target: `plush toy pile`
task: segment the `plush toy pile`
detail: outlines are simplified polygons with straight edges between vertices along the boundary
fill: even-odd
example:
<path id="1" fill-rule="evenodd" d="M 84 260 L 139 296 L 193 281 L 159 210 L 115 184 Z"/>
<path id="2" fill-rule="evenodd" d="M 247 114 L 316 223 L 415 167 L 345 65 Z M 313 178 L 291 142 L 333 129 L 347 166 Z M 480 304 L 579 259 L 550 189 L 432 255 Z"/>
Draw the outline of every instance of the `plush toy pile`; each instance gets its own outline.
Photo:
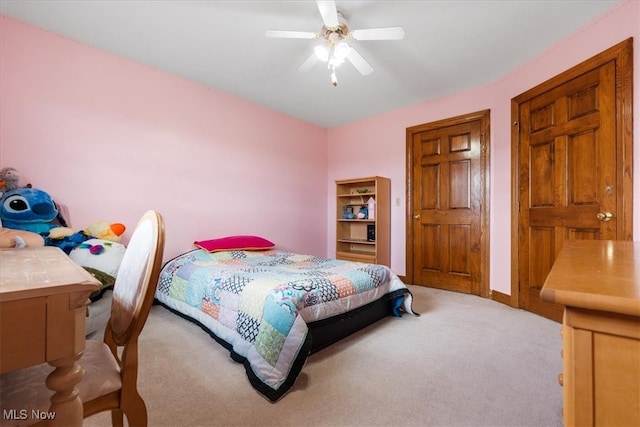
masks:
<path id="1" fill-rule="evenodd" d="M 0 248 L 21 248 L 29 246 L 57 246 L 102 282 L 102 288 L 91 296 L 92 300 L 99 298 L 105 290 L 114 285 L 116 275 L 126 248 L 119 241 L 126 229 L 123 224 L 98 221 L 91 224 L 83 230 L 75 231 L 68 226 L 57 205 L 48 193 L 38 188 L 19 186 L 20 173 L 14 168 L 2 168 L 0 172 Z"/>

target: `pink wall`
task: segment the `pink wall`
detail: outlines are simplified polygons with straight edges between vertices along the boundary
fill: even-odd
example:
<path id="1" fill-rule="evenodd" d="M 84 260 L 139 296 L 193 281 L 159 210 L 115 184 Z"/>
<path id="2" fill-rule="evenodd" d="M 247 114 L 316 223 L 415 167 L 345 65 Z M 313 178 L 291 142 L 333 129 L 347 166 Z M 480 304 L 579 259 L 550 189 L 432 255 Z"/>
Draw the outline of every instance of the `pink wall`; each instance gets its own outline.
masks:
<path id="1" fill-rule="evenodd" d="M 512 73 L 491 85 L 477 88 L 329 130 L 328 138 L 329 154 L 329 170 L 328 177 L 329 199 L 328 214 L 330 219 L 335 211 L 334 193 L 334 180 L 343 178 L 374 175 L 388 176 L 392 182 L 392 269 L 400 275 L 406 274 L 406 241 L 405 237 L 406 223 L 405 185 L 406 181 L 406 128 L 417 125 L 486 109 L 491 109 L 490 166 L 491 170 L 490 243 L 490 289 L 511 295 L 510 264 L 511 180 L 510 99 L 538 84 L 630 37 L 634 37 L 634 80 L 640 83 L 640 1 L 628 1 L 621 4 Z M 640 132 L 637 120 L 634 126 L 634 164 L 640 164 Z M 634 231 L 640 228 L 640 197 L 634 197 Z M 639 112 L 640 84 L 636 84 L 634 90 L 634 110 Z M 328 228 L 328 241 L 332 241 L 336 225 L 330 220 Z M 634 187 L 640 190 L 640 173 L 636 173 Z M 335 254 L 335 249 L 329 244 L 329 256 Z M 400 206 L 395 205 L 396 198 L 400 199 Z"/>
<path id="2" fill-rule="evenodd" d="M 406 275 L 405 132 L 407 127 L 490 108 L 491 112 L 491 267 L 490 288 L 510 295 L 510 210 L 510 99 L 628 37 L 640 37 L 640 2 L 629 0 L 495 83 L 328 130 L 293 119 L 225 94 L 0 16 L 0 166 L 11 165 L 22 171 L 26 181 L 45 190 L 70 209 L 72 225 L 81 229 L 95 220 L 120 221 L 132 227 L 142 211 L 152 208 L 162 211 L 167 223 L 167 258 L 192 247 L 192 240 L 241 233 L 259 234 L 277 242 L 282 248 L 320 255 L 334 256 L 335 180 L 372 175 L 388 176 L 392 181 L 392 270 Z M 635 41 L 634 79 L 640 82 L 639 41 Z M 635 206 L 634 229 L 640 226 L 640 209 Z M 636 112 L 640 98 L 638 83 L 634 90 Z M 640 143 L 636 141 L 635 164 L 640 156 Z M 640 142 L 638 125 L 634 124 L 634 138 Z M 640 174 L 635 174 L 636 188 L 640 188 Z"/>
<path id="3" fill-rule="evenodd" d="M 29 182 L 51 194 L 55 200 L 68 206 L 73 228 L 81 229 L 96 221 L 124 222 L 129 228 L 125 242 L 140 215 L 147 209 L 157 209 L 164 215 L 167 234 L 165 260 L 191 248 L 194 240 L 237 234 L 257 234 L 276 242 L 280 248 L 324 256 L 327 251 L 326 231 L 327 167 L 326 130 L 255 105 L 228 95 L 4 17 L 0 17 L 0 166 L 14 166 L 23 173 L 22 185 Z"/>

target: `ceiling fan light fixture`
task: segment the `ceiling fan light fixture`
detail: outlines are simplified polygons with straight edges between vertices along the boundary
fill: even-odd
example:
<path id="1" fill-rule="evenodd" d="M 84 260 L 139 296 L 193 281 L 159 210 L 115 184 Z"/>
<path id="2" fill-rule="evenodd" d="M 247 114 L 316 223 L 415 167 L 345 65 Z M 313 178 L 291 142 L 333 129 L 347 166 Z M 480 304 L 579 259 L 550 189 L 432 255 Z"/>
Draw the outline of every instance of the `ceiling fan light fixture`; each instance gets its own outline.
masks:
<path id="1" fill-rule="evenodd" d="M 329 59 L 329 50 L 327 46 L 321 45 L 317 45 L 314 49 L 315 54 L 318 59 L 326 63 Z"/>
<path id="2" fill-rule="evenodd" d="M 374 71 L 372 66 L 358 53 L 357 49 L 350 46 L 346 41 L 375 40 L 400 40 L 404 38 L 405 32 L 403 28 L 398 26 L 350 30 L 345 16 L 336 6 L 336 0 L 316 0 L 317 6 L 323 21 L 323 25 L 318 33 L 299 31 L 275 30 L 267 30 L 265 34 L 269 37 L 310 39 L 323 39 L 323 43 L 315 47 L 313 52 L 298 69 L 302 71 L 307 71 L 319 60 L 326 63 L 331 73 L 331 81 L 333 85 L 337 86 L 336 68 L 346 61 L 350 62 L 361 75 L 365 76 L 370 74 Z"/>
<path id="3" fill-rule="evenodd" d="M 342 41 L 335 45 L 334 51 L 334 55 L 342 64 L 349 54 L 351 48 L 350 47 L 346 42 Z"/>

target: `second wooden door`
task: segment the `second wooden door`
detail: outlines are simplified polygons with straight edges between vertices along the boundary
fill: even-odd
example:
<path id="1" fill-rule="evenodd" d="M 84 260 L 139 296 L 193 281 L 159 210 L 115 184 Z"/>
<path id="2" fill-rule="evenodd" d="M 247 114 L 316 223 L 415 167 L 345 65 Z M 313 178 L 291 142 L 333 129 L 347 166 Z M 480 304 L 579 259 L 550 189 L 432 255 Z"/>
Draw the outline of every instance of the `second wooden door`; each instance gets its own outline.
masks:
<path id="1" fill-rule="evenodd" d="M 630 212 L 629 198 L 630 190 L 624 182 L 628 178 L 629 146 L 625 144 L 624 127 L 624 101 L 618 94 L 624 88 L 620 78 L 623 69 L 620 58 L 630 54 L 631 43 L 620 45 L 555 79 L 516 98 L 519 143 L 518 152 L 519 213 L 518 242 L 518 287 L 519 307 L 558 321 L 562 319 L 563 307 L 542 301 L 538 295 L 565 239 L 625 240 L 631 238 L 627 225 Z"/>
<path id="2" fill-rule="evenodd" d="M 486 204 L 484 199 L 486 150 L 485 139 L 488 134 L 489 110 L 406 129 L 410 163 L 410 227 L 408 248 L 412 263 L 412 280 L 414 284 L 479 295 L 488 296 L 487 283 L 482 281 L 483 260 L 484 236 L 483 208 Z"/>

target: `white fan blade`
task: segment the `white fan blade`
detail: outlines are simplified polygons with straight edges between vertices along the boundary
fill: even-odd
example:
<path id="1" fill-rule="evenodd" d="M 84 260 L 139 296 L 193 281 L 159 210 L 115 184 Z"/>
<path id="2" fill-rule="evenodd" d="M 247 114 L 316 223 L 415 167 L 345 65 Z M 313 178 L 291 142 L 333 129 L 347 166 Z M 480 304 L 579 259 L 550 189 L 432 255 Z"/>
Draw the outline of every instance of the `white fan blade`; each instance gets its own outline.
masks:
<path id="1" fill-rule="evenodd" d="M 298 69 L 300 71 L 304 71 L 302 72 L 308 71 L 315 65 L 318 60 L 318 59 L 315 53 L 312 53 L 307 59 Z"/>
<path id="2" fill-rule="evenodd" d="M 347 58 L 360 73 L 365 76 L 370 74 L 374 71 L 370 64 L 352 47 L 351 48 Z"/>
<path id="3" fill-rule="evenodd" d="M 271 38 L 288 38 L 307 39 L 311 39 L 316 38 L 317 34 L 313 32 L 292 31 L 284 30 L 265 30 L 265 36 Z"/>
<path id="4" fill-rule="evenodd" d="M 404 38 L 405 34 L 403 27 L 396 26 L 398 27 L 388 27 L 367 29 L 355 30 L 351 31 L 351 34 L 355 40 L 400 40 Z"/>
<path id="5" fill-rule="evenodd" d="M 334 0 L 317 0 L 317 4 L 325 26 L 328 28 L 333 28 L 339 26 L 338 15 L 336 5 Z"/>

